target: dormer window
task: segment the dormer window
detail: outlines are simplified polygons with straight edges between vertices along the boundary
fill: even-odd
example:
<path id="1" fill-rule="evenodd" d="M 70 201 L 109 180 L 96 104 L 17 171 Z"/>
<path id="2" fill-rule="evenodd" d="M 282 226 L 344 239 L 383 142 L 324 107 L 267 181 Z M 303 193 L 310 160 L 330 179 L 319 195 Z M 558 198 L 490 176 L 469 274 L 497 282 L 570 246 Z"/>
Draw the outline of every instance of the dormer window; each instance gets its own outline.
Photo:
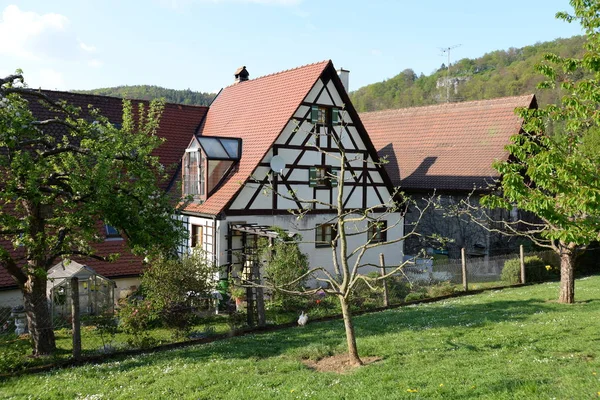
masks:
<path id="1" fill-rule="evenodd" d="M 241 139 L 233 138 L 227 138 L 199 136 L 194 138 L 186 150 L 183 161 L 183 194 L 187 196 L 192 196 L 196 199 L 205 201 L 220 184 L 227 174 L 241 157 Z"/>

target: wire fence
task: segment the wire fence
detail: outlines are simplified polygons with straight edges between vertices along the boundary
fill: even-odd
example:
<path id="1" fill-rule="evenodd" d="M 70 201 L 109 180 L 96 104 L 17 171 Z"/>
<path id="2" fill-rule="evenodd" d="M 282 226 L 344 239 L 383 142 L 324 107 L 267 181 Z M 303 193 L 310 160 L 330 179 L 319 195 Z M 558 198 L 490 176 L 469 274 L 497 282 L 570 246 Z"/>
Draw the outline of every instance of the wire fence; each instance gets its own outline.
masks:
<path id="1" fill-rule="evenodd" d="M 43 318 L 36 320 L 36 330 L 52 329 L 55 333 L 58 347 L 71 352 L 71 358 L 117 351 L 151 347 L 155 345 L 209 337 L 248 327 L 248 321 L 261 322 L 259 317 L 248 318 L 249 313 L 256 313 L 257 298 L 236 302 L 235 298 L 227 296 L 219 298 L 208 295 L 153 315 L 151 310 L 143 297 L 129 299 L 120 303 L 116 311 L 112 286 L 96 280 L 80 280 L 71 278 L 49 283 L 47 296 L 34 306 Z M 489 283 L 493 286 L 507 285 L 501 272 L 508 264 L 517 265 L 536 256 L 537 264 L 559 266 L 559 261 L 551 251 L 534 253 L 476 257 L 466 255 L 461 259 L 421 259 L 404 269 L 403 273 L 391 280 L 378 291 L 360 290 L 353 297 L 353 308 L 358 311 L 453 293 L 475 288 L 475 285 Z M 27 318 L 23 307 L 5 307 L 0 307 L 0 351 L 5 359 L 10 361 L 10 351 L 17 352 L 15 342 L 24 354 L 31 354 L 31 344 L 27 336 L 28 330 Z M 309 298 L 298 301 L 293 308 L 279 309 L 267 292 L 264 298 L 266 304 L 268 324 L 277 324 L 294 321 L 301 310 L 307 310 L 313 317 L 318 315 L 325 316 L 339 313 L 334 296 Z M 12 368 L 20 368 L 31 360 L 14 356 L 15 367 L 8 364 L 0 369 L 0 374 L 9 372 Z M 389 288 L 390 299 L 384 299 Z M 472 286 L 463 287 L 465 283 Z"/>
<path id="2" fill-rule="evenodd" d="M 453 259 L 419 259 L 415 260 L 414 265 L 408 266 L 404 269 L 408 281 L 420 283 L 429 283 L 434 284 L 442 282 L 450 282 L 456 284 L 462 284 L 464 281 L 464 270 L 467 274 L 467 282 L 475 283 L 498 282 L 502 280 L 502 272 L 506 263 L 511 260 L 519 263 L 521 258 L 519 253 L 508 254 L 492 256 L 471 256 L 467 255 L 463 258 Z M 532 257 L 537 257 L 545 264 L 549 266 L 557 266 L 560 262 L 557 255 L 553 251 L 549 250 L 547 251 L 530 252 L 522 254 L 524 259 L 528 259 Z M 537 276 L 531 276 L 529 282 L 537 280 Z"/>

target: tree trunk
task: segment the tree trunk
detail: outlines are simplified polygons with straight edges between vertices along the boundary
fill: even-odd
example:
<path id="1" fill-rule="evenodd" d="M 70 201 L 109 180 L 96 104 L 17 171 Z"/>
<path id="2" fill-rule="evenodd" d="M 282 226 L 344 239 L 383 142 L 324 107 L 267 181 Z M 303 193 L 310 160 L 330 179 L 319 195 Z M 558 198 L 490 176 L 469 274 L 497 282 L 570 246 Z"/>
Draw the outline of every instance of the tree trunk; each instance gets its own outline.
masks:
<path id="1" fill-rule="evenodd" d="M 351 364 L 356 365 L 363 365 L 363 363 L 359 357 L 356 342 L 353 324 L 352 321 L 352 317 L 349 309 L 349 305 L 346 298 L 342 296 L 338 296 L 339 298 L 342 311 L 348 348 L 349 360 Z"/>
<path id="2" fill-rule="evenodd" d="M 29 332 L 33 343 L 33 356 L 47 355 L 53 353 L 56 348 L 52 319 L 49 310 L 46 294 L 46 288 L 47 282 L 45 276 L 44 278 L 29 275 L 28 280 L 23 289 L 25 311 L 27 315 Z"/>
<path id="3" fill-rule="evenodd" d="M 571 243 L 568 244 L 560 242 L 561 253 L 560 251 L 560 267 L 561 277 L 560 286 L 559 303 L 567 303 L 569 304 L 574 303 L 574 293 L 575 289 L 574 276 L 574 266 L 575 256 L 574 249 L 575 245 Z"/>

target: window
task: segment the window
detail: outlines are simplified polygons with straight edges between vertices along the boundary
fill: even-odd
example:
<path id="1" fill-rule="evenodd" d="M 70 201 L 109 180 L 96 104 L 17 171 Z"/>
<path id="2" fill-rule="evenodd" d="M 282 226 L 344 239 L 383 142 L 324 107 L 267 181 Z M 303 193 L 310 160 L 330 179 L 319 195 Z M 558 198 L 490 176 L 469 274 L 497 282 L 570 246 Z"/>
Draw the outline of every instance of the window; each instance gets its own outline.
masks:
<path id="1" fill-rule="evenodd" d="M 387 239 L 387 221 L 375 221 L 368 227 L 368 239 L 373 243 L 385 242 Z"/>
<path id="2" fill-rule="evenodd" d="M 338 187 L 337 173 L 339 170 L 339 168 L 334 168 L 327 166 L 315 166 L 309 168 L 309 187 Z"/>
<path id="3" fill-rule="evenodd" d="M 332 241 L 337 240 L 337 225 L 333 224 L 324 224 L 316 226 L 315 243 L 315 247 L 331 247 Z M 336 242 L 333 242 L 334 247 Z"/>
<path id="4" fill-rule="evenodd" d="M 227 175 L 236 162 L 241 158 L 241 147 L 242 143 L 241 139 L 235 138 L 223 138 L 204 136 L 198 136 L 193 139 L 184 156 L 182 172 L 183 176 L 183 194 L 187 196 L 193 196 L 202 200 L 206 199 Z"/>
<path id="5" fill-rule="evenodd" d="M 114 227 L 108 224 L 105 224 L 106 239 L 107 238 L 121 238 L 121 237 L 117 229 Z"/>
<path id="6" fill-rule="evenodd" d="M 191 242 L 191 247 L 194 248 L 198 246 L 198 247 L 202 248 L 203 240 L 203 226 L 199 225 L 192 225 L 192 230 L 191 235 L 192 233 Z"/>
<path id="7" fill-rule="evenodd" d="M 339 124 L 339 109 L 335 108 L 324 107 L 324 106 L 313 105 L 311 108 L 311 122 L 314 124 L 324 125 L 335 124 Z"/>
<path id="8" fill-rule="evenodd" d="M 204 172 L 202 154 L 198 149 L 187 149 L 184 158 L 183 178 L 184 180 L 184 195 L 200 196 L 201 197 L 205 195 L 204 176 Z"/>

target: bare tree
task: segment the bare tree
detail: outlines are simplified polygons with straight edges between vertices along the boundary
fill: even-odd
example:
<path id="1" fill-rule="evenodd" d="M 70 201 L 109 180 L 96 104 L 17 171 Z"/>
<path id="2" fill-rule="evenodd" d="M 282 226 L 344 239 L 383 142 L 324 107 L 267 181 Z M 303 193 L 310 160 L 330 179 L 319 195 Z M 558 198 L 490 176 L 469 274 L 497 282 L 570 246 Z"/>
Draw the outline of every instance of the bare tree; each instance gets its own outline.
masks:
<path id="1" fill-rule="evenodd" d="M 339 170 L 327 172 L 327 178 L 337 186 L 337 195 L 333 202 L 299 198 L 296 192 L 290 191 L 286 193 L 278 192 L 272 184 L 269 188 L 273 194 L 300 204 L 303 208 L 289 211 L 299 219 L 303 218 L 315 206 L 332 211 L 332 216 L 324 223 L 335 226 L 328 244 L 331 250 L 333 271 L 323 266 L 310 267 L 307 272 L 288 284 L 275 287 L 268 284 L 260 285 L 255 282 L 243 282 L 249 286 L 264 286 L 290 294 L 312 295 L 322 290 L 327 294 L 337 297 L 342 311 L 349 357 L 350 362 L 355 365 L 362 365 L 357 348 L 354 328 L 349 301 L 351 295 L 359 282 L 364 282 L 370 289 L 375 290 L 375 284 L 402 272 L 404 266 L 414 263 L 414 259 L 405 261 L 400 260 L 388 269 L 385 274 L 375 277 L 366 274 L 379 266 L 364 257 L 370 252 L 374 253 L 386 246 L 401 246 L 408 237 L 421 235 L 416 230 L 424 213 L 433 203 L 433 198 L 426 199 L 418 204 L 403 195 L 398 189 L 394 189 L 387 201 L 365 208 L 349 208 L 344 206 L 346 177 L 351 176 L 357 172 L 352 166 L 358 162 L 369 163 L 371 167 L 381 165 L 385 160 L 366 161 L 358 156 L 349 155 L 344 148 L 340 137 L 331 133 L 320 133 L 315 129 L 309 133 L 315 138 L 311 146 L 329 159 L 335 159 Z M 292 284 L 307 278 L 313 279 L 320 284 L 312 289 L 301 291 L 288 289 Z M 404 227 L 404 213 L 410 203 L 418 215 L 409 226 Z M 318 145 L 318 136 L 330 135 L 334 145 L 326 149 Z M 365 242 L 354 248 L 348 244 L 349 237 L 362 236 L 367 238 Z M 388 216 L 396 216 L 390 224 Z M 392 237 L 397 231 L 402 233 Z M 255 176 L 257 182 L 263 181 Z"/>

